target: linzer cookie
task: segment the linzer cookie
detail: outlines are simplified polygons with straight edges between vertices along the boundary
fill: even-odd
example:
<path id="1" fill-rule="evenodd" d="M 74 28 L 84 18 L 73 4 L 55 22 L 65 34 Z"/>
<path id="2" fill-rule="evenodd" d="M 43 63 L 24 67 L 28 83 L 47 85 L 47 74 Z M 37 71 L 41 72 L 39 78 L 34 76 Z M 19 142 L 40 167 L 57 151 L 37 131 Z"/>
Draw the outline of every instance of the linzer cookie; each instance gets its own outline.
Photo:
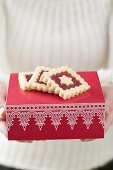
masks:
<path id="1" fill-rule="evenodd" d="M 40 91 L 52 93 L 52 91 L 45 83 L 40 80 L 41 75 L 46 72 L 49 72 L 50 70 L 50 68 L 41 66 L 40 66 L 38 67 L 37 67 L 33 74 L 33 75 L 30 80 L 29 82 L 30 86 L 31 89 Z"/>
<path id="2" fill-rule="evenodd" d="M 23 90 L 31 90 L 30 86 L 30 82 L 29 84 L 31 78 L 33 74 L 33 72 L 21 72 L 23 73 L 19 73 L 18 80 L 19 80 L 20 88 Z"/>
<path id="3" fill-rule="evenodd" d="M 87 91 L 90 87 L 86 81 L 78 74 L 70 68 L 66 66 L 61 66 L 63 67 L 52 70 L 47 73 L 43 73 L 40 78 L 40 80 L 47 84 L 47 86 L 57 94 L 64 99 L 68 99 L 75 96 L 75 95 L 79 95 L 79 94 Z"/>

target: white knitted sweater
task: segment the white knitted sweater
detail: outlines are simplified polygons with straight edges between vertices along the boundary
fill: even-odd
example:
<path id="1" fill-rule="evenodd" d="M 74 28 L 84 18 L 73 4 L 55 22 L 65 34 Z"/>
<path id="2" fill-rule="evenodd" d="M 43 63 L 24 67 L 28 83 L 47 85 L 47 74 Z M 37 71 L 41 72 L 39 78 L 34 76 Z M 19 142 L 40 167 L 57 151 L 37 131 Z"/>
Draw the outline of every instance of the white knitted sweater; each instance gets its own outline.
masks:
<path id="1" fill-rule="evenodd" d="M 113 39 L 113 33 L 112 1 L 110 0 L 36 0 L 0 0 L 0 75 L 1 81 L 5 82 L 9 73 L 11 72 L 26 71 L 30 71 L 35 69 L 37 65 L 42 65 L 56 67 L 56 66 L 67 65 L 71 66 L 75 70 L 94 70 L 106 67 L 113 67 L 113 53 L 112 49 Z M 78 140 L 45 141 L 33 142 L 32 144 L 15 142 L 9 142 L 0 134 L 0 164 L 33 170 L 86 170 L 101 165 L 111 159 L 113 159 L 113 129 L 110 129 L 104 140 L 98 140 L 91 142 L 85 143 Z"/>

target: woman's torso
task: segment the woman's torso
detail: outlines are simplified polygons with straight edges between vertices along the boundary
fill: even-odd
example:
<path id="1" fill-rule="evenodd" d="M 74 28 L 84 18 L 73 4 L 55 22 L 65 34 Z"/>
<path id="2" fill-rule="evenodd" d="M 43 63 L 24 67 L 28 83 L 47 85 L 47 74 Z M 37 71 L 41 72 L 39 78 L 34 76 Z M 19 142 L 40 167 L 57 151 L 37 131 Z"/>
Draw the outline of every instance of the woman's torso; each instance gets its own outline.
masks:
<path id="1" fill-rule="evenodd" d="M 6 42 L 8 63 L 12 71 L 21 71 L 34 70 L 37 65 L 45 65 L 55 67 L 62 65 L 67 65 L 71 66 L 74 70 L 92 70 L 97 69 L 106 65 L 106 63 L 108 52 L 107 48 L 108 38 L 107 30 L 108 30 L 109 11 L 110 1 L 96 1 L 92 3 L 92 1 L 87 1 L 79 0 L 81 1 L 67 0 L 52 0 L 24 1 L 21 3 L 17 0 L 15 1 L 7 1 L 6 7 L 8 16 L 6 22 L 7 38 L 8 42 Z"/>

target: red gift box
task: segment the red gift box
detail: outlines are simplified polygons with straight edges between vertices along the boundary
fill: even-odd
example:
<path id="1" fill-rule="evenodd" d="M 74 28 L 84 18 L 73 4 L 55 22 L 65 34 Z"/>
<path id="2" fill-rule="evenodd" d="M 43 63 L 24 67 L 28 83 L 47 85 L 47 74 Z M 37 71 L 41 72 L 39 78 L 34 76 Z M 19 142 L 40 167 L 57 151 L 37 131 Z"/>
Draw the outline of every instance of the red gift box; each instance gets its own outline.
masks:
<path id="1" fill-rule="evenodd" d="M 7 115 L 6 116 L 6 120 L 8 131 L 8 140 L 38 140 L 61 139 L 68 139 L 103 138 L 104 136 L 104 131 L 105 109 L 105 103 L 102 91 L 97 72 L 77 72 L 91 87 L 88 91 L 72 98 L 67 100 L 62 99 L 58 95 L 35 91 L 36 90 L 28 91 L 21 91 L 18 80 L 18 73 L 12 73 L 10 76 L 9 86 L 8 90 L 6 106 Z"/>

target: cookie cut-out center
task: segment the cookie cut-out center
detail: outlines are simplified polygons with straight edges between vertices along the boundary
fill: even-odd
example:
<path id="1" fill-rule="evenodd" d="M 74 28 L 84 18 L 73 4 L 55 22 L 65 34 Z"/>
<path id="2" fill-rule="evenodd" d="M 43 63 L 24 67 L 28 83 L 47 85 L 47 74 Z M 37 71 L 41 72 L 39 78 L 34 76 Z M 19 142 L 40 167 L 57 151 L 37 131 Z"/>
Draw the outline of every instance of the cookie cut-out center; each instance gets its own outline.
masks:
<path id="1" fill-rule="evenodd" d="M 65 84 L 68 86 L 71 84 L 73 84 L 72 79 L 71 77 L 68 77 L 64 75 L 58 78 L 61 80 L 60 83 Z"/>
<path id="2" fill-rule="evenodd" d="M 42 70 L 39 74 L 37 80 L 36 78 L 36 83 L 45 84 L 45 83 L 40 81 L 40 79 L 41 75 L 45 72 L 49 72 L 47 71 Z"/>
<path id="3" fill-rule="evenodd" d="M 30 75 L 25 75 L 27 82 L 30 80 L 33 74 L 28 74 Z"/>
<path id="4" fill-rule="evenodd" d="M 80 86 L 81 84 L 79 80 L 78 80 L 69 73 L 65 71 L 66 72 L 57 73 L 51 76 L 51 79 L 55 81 L 55 83 L 59 85 L 59 87 L 63 89 L 64 90 L 71 89 L 69 88 L 74 88 L 76 86 Z"/>

